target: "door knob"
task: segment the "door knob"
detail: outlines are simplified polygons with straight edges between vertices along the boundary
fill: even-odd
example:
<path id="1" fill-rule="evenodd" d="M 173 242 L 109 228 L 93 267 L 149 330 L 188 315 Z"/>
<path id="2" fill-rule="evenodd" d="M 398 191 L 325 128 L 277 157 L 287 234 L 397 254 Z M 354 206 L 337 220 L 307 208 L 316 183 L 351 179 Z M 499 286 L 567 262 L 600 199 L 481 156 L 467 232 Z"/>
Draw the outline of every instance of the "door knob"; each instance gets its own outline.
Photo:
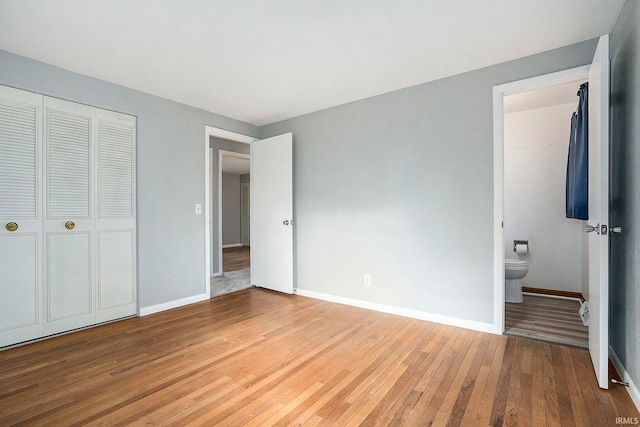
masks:
<path id="1" fill-rule="evenodd" d="M 608 226 L 605 224 L 597 224 L 596 226 L 586 225 L 585 228 L 585 232 L 587 233 L 594 232 L 594 231 L 599 235 L 606 236 L 608 233 Z"/>
<path id="2" fill-rule="evenodd" d="M 284 220 L 283 223 L 283 225 L 289 225 L 289 220 Z"/>
<path id="3" fill-rule="evenodd" d="M 11 232 L 16 231 L 19 227 L 17 223 L 13 222 L 8 222 L 10 223 L 7 223 L 5 228 L 9 231 Z"/>
<path id="4" fill-rule="evenodd" d="M 611 232 L 614 233 L 621 234 L 622 232 L 622 227 L 620 226 L 615 226 L 610 229 Z"/>
<path id="5" fill-rule="evenodd" d="M 69 230 L 71 230 L 75 227 L 75 223 L 73 221 L 69 221 L 65 223 L 65 228 Z"/>
<path id="6" fill-rule="evenodd" d="M 595 225 L 597 226 L 587 225 L 585 227 L 585 232 L 588 233 L 595 232 L 598 234 L 600 234 L 600 224 Z"/>

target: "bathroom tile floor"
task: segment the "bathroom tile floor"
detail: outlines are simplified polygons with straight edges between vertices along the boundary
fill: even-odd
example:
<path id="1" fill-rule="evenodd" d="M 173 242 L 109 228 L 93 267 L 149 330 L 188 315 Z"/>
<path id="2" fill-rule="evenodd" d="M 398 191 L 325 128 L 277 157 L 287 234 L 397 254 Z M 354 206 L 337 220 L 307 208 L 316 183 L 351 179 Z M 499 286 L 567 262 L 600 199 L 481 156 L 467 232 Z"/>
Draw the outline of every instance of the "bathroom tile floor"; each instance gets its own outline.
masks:
<path id="1" fill-rule="evenodd" d="M 581 303 L 577 300 L 555 298 L 544 296 L 524 294 L 522 303 L 505 303 L 505 335 L 517 336 L 582 348 L 588 348 L 588 328 L 583 325 L 578 313 Z"/>

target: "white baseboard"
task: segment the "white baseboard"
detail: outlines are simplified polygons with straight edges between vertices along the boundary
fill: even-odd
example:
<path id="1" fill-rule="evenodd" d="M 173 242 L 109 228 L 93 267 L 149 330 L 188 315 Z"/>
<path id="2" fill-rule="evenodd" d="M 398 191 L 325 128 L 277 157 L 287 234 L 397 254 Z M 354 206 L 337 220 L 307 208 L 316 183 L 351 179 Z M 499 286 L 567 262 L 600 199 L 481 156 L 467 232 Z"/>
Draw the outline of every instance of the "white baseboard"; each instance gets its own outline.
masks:
<path id="1" fill-rule="evenodd" d="M 624 367 L 624 366 L 617 355 L 614 349 L 609 345 L 609 354 L 614 366 L 620 377 L 625 382 L 629 383 L 629 387 L 626 387 L 629 394 L 637 409 L 640 411 L 640 392 L 638 388 Z"/>
<path id="2" fill-rule="evenodd" d="M 140 308 L 139 316 L 144 316 L 175 308 L 199 302 L 210 299 L 210 296 L 205 293 L 198 295 L 168 302 L 152 306 Z"/>
<path id="3" fill-rule="evenodd" d="M 241 243 L 238 243 L 234 244 L 230 244 L 222 245 L 222 247 L 223 249 L 228 248 L 237 247 L 241 247 L 244 245 Z"/>
<path id="4" fill-rule="evenodd" d="M 462 319 L 436 314 L 371 302 L 331 295 L 298 288 L 293 291 L 298 295 L 327 301 L 371 310 L 438 323 L 469 329 L 484 332 L 502 334 L 502 331 L 497 332 L 493 324 Z"/>
<path id="5" fill-rule="evenodd" d="M 523 291 L 522 294 L 524 295 L 528 295 L 540 297 L 556 299 L 571 300 L 575 301 L 582 302 L 582 300 L 578 298 L 566 296 L 556 295 L 538 293 L 528 292 Z"/>

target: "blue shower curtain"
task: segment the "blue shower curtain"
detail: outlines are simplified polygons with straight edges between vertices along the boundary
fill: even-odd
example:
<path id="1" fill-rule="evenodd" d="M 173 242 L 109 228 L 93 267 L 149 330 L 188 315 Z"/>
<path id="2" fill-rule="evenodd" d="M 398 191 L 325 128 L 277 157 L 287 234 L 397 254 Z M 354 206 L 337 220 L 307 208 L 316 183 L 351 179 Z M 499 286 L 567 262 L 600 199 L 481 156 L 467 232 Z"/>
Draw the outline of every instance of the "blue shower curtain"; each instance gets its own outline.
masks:
<path id="1" fill-rule="evenodd" d="M 588 83 L 583 83 L 578 90 L 579 102 L 577 110 L 572 114 L 571 121 L 571 130 L 569 146 L 566 181 L 566 218 L 588 219 Z"/>

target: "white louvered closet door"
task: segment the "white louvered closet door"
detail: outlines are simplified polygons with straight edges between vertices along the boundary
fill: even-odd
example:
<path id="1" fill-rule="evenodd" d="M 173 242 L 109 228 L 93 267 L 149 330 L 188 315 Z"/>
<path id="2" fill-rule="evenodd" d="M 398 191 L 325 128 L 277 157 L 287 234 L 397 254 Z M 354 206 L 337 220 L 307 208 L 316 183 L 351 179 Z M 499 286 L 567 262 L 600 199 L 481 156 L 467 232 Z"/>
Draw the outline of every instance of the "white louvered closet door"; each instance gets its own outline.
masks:
<path id="1" fill-rule="evenodd" d="M 97 216 L 96 223 L 97 237 L 97 323 L 136 314 L 137 309 L 136 276 L 135 162 L 136 117 L 104 110 L 97 110 Z"/>
<path id="2" fill-rule="evenodd" d="M 41 337 L 43 330 L 41 276 L 41 188 L 40 184 L 41 132 L 41 112 L 42 96 L 37 94 L 0 86 L 0 292 L 0 346 Z"/>
<path id="3" fill-rule="evenodd" d="M 0 347 L 137 314 L 137 304 L 135 155 L 136 151 L 136 117 L 10 88 L 0 85 Z"/>
<path id="4" fill-rule="evenodd" d="M 61 332 L 95 323 L 94 233 L 94 155 L 95 137 L 94 108 L 57 99 L 44 97 L 44 218 L 43 222 L 44 264 L 45 335 Z"/>

